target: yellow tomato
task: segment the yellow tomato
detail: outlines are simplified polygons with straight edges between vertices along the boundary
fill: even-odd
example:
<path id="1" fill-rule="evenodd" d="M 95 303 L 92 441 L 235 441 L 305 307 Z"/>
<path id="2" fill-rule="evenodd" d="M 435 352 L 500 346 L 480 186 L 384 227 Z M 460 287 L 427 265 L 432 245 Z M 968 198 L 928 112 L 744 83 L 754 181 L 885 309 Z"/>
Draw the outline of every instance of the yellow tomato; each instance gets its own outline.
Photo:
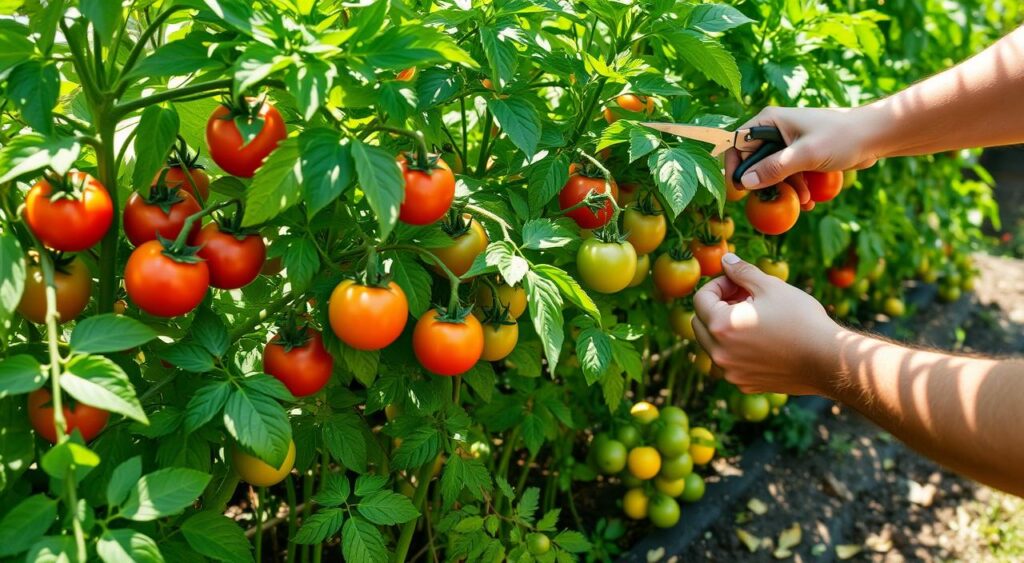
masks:
<path id="1" fill-rule="evenodd" d="M 629 452 L 627 463 L 628 468 L 631 474 L 636 477 L 643 480 L 648 480 L 657 475 L 661 468 L 661 456 L 655 448 L 647 446 L 641 446 L 633 449 Z"/>
<path id="2" fill-rule="evenodd" d="M 262 460 L 243 451 L 234 445 L 231 453 L 232 464 L 242 480 L 252 485 L 262 487 L 271 486 L 283 481 L 293 468 L 295 459 L 296 449 L 293 440 L 289 445 L 289 449 L 281 466 L 276 469 Z"/>
<path id="3" fill-rule="evenodd" d="M 701 427 L 693 427 L 690 432 L 691 442 L 689 452 L 694 464 L 701 465 L 705 465 L 713 458 L 715 451 L 715 440 L 714 436 L 708 429 Z"/>

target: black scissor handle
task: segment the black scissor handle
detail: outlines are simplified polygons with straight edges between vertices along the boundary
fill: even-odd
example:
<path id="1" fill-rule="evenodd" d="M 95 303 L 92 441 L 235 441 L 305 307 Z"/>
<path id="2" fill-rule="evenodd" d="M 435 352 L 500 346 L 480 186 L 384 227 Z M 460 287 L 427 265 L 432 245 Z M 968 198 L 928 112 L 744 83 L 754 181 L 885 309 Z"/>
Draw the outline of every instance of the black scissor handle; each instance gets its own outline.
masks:
<path id="1" fill-rule="evenodd" d="M 779 129 L 773 126 L 756 126 L 750 128 L 749 132 L 745 135 L 745 140 L 759 140 L 763 141 L 760 147 L 740 163 L 734 171 L 732 178 L 734 185 L 740 185 L 742 175 L 752 166 L 767 157 L 781 150 L 786 147 L 786 143 Z"/>

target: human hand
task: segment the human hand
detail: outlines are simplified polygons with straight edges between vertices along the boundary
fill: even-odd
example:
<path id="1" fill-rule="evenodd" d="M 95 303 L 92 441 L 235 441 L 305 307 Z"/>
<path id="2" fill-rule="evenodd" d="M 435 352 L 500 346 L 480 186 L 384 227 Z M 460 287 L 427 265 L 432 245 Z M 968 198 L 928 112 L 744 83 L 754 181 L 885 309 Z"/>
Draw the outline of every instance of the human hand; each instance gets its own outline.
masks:
<path id="1" fill-rule="evenodd" d="M 735 384 L 745 393 L 778 392 L 796 395 L 817 394 L 832 396 L 834 388 L 839 341 L 845 330 L 830 319 L 821 304 L 801 290 L 765 273 L 729 252 L 723 259 L 725 275 L 714 279 L 703 287 L 694 298 L 695 312 L 693 326 L 698 342 L 708 353 L 728 381 Z"/>
<path id="2" fill-rule="evenodd" d="M 775 185 L 785 180 L 797 190 L 801 203 L 808 203 L 809 195 L 801 171 L 830 171 L 868 168 L 875 163 L 879 155 L 874 139 L 880 128 L 876 114 L 863 108 L 851 109 L 830 109 L 766 107 L 756 116 L 741 126 L 740 129 L 760 125 L 770 125 L 778 128 L 787 144 L 787 147 L 752 166 L 742 177 L 742 189 L 757 189 Z M 739 153 L 733 149 L 726 153 L 726 180 L 731 181 L 733 172 L 741 161 Z"/>

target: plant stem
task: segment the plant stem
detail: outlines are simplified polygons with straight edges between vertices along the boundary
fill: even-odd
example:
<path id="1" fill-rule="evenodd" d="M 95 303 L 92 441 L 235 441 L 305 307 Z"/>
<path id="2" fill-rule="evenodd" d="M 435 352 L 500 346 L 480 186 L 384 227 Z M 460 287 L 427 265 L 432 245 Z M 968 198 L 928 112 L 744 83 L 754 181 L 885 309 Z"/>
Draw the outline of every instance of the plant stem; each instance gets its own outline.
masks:
<path id="1" fill-rule="evenodd" d="M 535 452 L 531 452 L 520 474 L 515 492 L 516 494 L 516 500 L 521 498 L 531 467 L 540 451 L 541 447 Z M 510 507 L 511 505 L 511 499 L 510 501 Z"/>
<path id="2" fill-rule="evenodd" d="M 432 459 L 421 467 L 417 474 L 417 478 L 418 486 L 413 496 L 412 503 L 418 510 L 422 510 L 423 503 L 428 491 L 433 472 L 434 459 Z M 399 538 L 396 544 L 396 548 L 393 561 L 397 563 L 405 562 L 413 535 L 420 518 L 420 516 L 404 524 L 401 530 Z"/>
<path id="3" fill-rule="evenodd" d="M 254 543 L 255 541 L 255 561 L 259 562 L 262 561 L 263 530 L 262 521 L 262 514 L 264 507 L 265 491 L 265 487 L 257 487 L 257 505 L 254 509 L 256 529 Z"/>
<path id="4" fill-rule="evenodd" d="M 303 496 L 304 502 L 303 521 L 307 520 L 312 512 L 312 504 L 311 499 L 313 495 L 314 476 L 310 469 L 303 477 Z M 308 563 L 312 546 L 303 544 L 302 548 L 301 559 L 302 563 Z"/>
<path id="5" fill-rule="evenodd" d="M 233 343 L 250 332 L 255 327 L 277 313 L 294 300 L 294 295 L 286 294 L 276 300 L 269 303 L 250 317 L 236 323 L 229 333 L 229 338 Z"/>
<path id="6" fill-rule="evenodd" d="M 130 84 L 126 79 L 129 74 L 134 67 L 137 60 L 145 49 L 145 45 L 149 40 L 159 29 L 162 25 L 173 13 L 186 9 L 186 6 L 174 5 L 158 15 L 147 27 L 139 37 L 139 39 L 126 59 L 125 63 L 120 72 L 115 90 L 115 94 L 118 98 L 125 92 Z"/>
<path id="7" fill-rule="evenodd" d="M 318 490 L 322 492 L 327 482 L 330 458 L 326 449 L 321 452 L 320 475 L 320 482 Z M 323 541 L 314 546 L 313 557 L 313 563 L 320 563 L 322 559 L 324 547 Z"/>
<path id="8" fill-rule="evenodd" d="M 476 176 L 481 177 L 486 170 L 486 166 L 489 154 L 492 123 L 493 119 L 490 110 L 487 110 L 484 123 L 483 139 L 482 139 L 480 151 L 478 157 L 478 161 L 476 169 Z"/>
<path id="9" fill-rule="evenodd" d="M 111 112 L 112 117 L 117 120 L 135 111 L 160 103 L 175 100 L 196 94 L 231 87 L 233 80 L 229 78 L 203 82 L 170 90 L 165 90 L 149 96 L 121 104 L 116 105 Z"/>
<path id="10" fill-rule="evenodd" d="M 382 247 L 378 250 L 382 252 L 390 250 L 403 250 L 416 253 L 432 262 L 443 271 L 448 278 L 451 285 L 449 305 L 449 309 L 452 310 L 457 307 L 459 302 L 458 295 L 458 290 L 461 282 L 460 278 L 453 273 L 437 256 L 425 249 L 412 245 L 395 244 Z"/>
<path id="11" fill-rule="evenodd" d="M 118 281 L 118 274 L 116 270 L 121 216 L 118 199 L 117 178 L 117 169 L 114 152 L 117 121 L 110 117 L 105 104 L 93 107 L 93 111 L 99 125 L 100 146 L 97 150 L 98 179 L 104 186 L 109 194 L 113 208 L 113 219 L 110 227 L 102 240 L 100 251 L 99 270 L 100 268 L 97 312 L 102 313 L 112 312 Z"/>
<path id="12" fill-rule="evenodd" d="M 293 477 L 289 475 L 285 479 L 286 491 L 286 496 L 289 507 L 288 518 L 288 531 L 287 538 L 294 538 L 297 528 L 297 503 L 296 492 Z M 296 556 L 296 543 L 289 541 L 287 547 L 286 563 L 294 563 Z"/>
<path id="13" fill-rule="evenodd" d="M 203 217 L 211 214 L 220 209 L 233 205 L 239 205 L 238 200 L 229 200 L 206 208 L 187 217 L 184 222 L 181 230 L 170 249 L 173 252 L 179 252 L 183 250 L 187 244 L 187 240 L 194 224 Z"/>

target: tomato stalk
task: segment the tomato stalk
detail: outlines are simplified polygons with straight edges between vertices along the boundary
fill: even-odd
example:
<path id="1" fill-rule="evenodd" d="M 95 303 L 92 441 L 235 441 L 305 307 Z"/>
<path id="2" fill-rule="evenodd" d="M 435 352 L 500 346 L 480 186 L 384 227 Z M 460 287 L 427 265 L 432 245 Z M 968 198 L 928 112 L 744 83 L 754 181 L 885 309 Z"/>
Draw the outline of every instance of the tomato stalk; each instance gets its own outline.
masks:
<path id="1" fill-rule="evenodd" d="M 434 460 L 432 459 L 420 468 L 417 474 L 417 479 L 418 485 L 414 493 L 412 501 L 414 506 L 420 511 L 429 488 L 430 483 L 433 473 Z M 393 559 L 396 563 L 405 561 L 410 547 L 411 541 L 420 517 L 418 517 L 404 524 L 401 530 L 400 535 L 396 544 L 395 554 Z"/>
<path id="2" fill-rule="evenodd" d="M 395 244 L 382 247 L 378 251 L 399 250 L 411 251 L 418 254 L 422 257 L 427 259 L 443 271 L 450 283 L 450 296 L 448 308 L 448 312 L 459 311 L 460 305 L 458 291 L 461 281 L 443 262 L 442 260 L 432 253 L 422 248 L 412 245 Z"/>
<path id="3" fill-rule="evenodd" d="M 478 159 L 475 176 L 480 177 L 486 172 L 487 161 L 490 153 L 490 142 L 493 117 L 489 109 L 487 110 L 484 122 L 484 129 Z"/>
<path id="4" fill-rule="evenodd" d="M 173 5 L 156 16 L 152 21 L 140 35 L 133 49 L 131 50 L 122 67 L 114 90 L 115 96 L 121 97 L 130 85 L 127 77 L 135 65 L 139 57 L 145 50 L 147 44 L 168 18 L 176 12 L 187 9 L 187 6 L 179 5 Z M 117 42 L 111 43 L 116 48 Z"/>
<path id="5" fill-rule="evenodd" d="M 112 109 L 110 116 L 117 120 L 135 111 L 160 103 L 176 100 L 197 94 L 206 93 L 221 89 L 231 88 L 233 79 L 228 78 L 197 83 L 174 89 L 164 90 L 146 97 L 115 105 Z"/>
<path id="6" fill-rule="evenodd" d="M 183 226 L 176 239 L 168 250 L 172 253 L 179 253 L 186 249 L 188 237 L 195 222 L 202 218 L 228 206 L 235 205 L 241 213 L 241 202 L 238 200 L 230 200 L 228 201 L 219 203 L 191 215 L 184 221 Z"/>
<path id="7" fill-rule="evenodd" d="M 428 171 L 433 168 L 425 138 L 422 132 L 418 131 L 411 131 L 399 128 L 382 125 L 375 125 L 367 130 L 367 133 L 374 131 L 383 131 L 407 137 L 413 139 L 417 146 L 415 162 L 413 163 L 413 167 L 422 170 Z"/>
<path id="8" fill-rule="evenodd" d="M 255 514 L 255 536 L 254 540 L 255 544 L 255 561 L 262 561 L 263 528 L 262 515 L 264 509 L 265 491 L 265 487 L 257 487 Z"/>
<path id="9" fill-rule="evenodd" d="M 288 531 L 287 538 L 294 538 L 297 530 L 297 501 L 296 490 L 292 475 L 290 474 L 285 478 L 286 494 L 286 498 L 289 508 L 287 517 Z M 286 563 L 294 563 L 296 558 L 296 550 L 297 544 L 289 540 L 287 547 L 286 556 Z"/>

